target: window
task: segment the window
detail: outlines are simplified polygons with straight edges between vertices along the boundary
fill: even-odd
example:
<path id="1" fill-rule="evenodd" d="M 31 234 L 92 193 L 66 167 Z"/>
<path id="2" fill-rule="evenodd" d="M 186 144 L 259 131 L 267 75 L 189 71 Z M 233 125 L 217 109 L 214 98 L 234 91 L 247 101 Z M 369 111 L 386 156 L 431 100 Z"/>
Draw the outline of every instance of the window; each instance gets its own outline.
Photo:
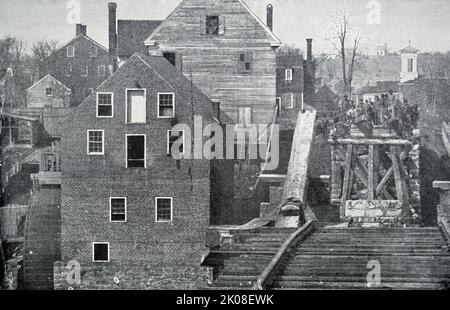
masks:
<path id="1" fill-rule="evenodd" d="M 167 154 L 168 156 L 172 156 L 172 147 L 175 141 L 177 141 L 181 136 L 182 140 L 182 144 L 179 146 L 179 150 L 180 154 L 184 155 L 184 131 L 179 131 L 177 135 L 177 133 L 172 131 L 173 130 L 168 130 L 167 133 Z"/>
<path id="2" fill-rule="evenodd" d="M 127 123 L 146 123 L 146 89 L 126 89 L 126 105 Z"/>
<path id="3" fill-rule="evenodd" d="M 72 66 L 71 64 L 67 64 L 67 66 L 65 68 L 65 75 L 67 76 L 71 76 L 72 72 Z"/>
<path id="4" fill-rule="evenodd" d="M 217 15 L 211 15 L 206 17 L 206 34 L 218 35 L 219 33 L 219 16 Z"/>
<path id="5" fill-rule="evenodd" d="M 285 103 L 285 104 L 284 108 L 288 109 L 292 109 L 294 106 L 294 94 L 292 93 L 288 93 L 287 95 L 286 93 L 285 101 L 284 99 Z"/>
<path id="6" fill-rule="evenodd" d="M 285 72 L 285 80 L 288 81 L 292 81 L 292 69 L 286 69 Z"/>
<path id="7" fill-rule="evenodd" d="M 278 115 L 279 116 L 281 115 L 281 111 L 282 105 L 281 107 L 282 100 L 281 102 L 281 97 L 276 97 L 276 104 Z"/>
<path id="8" fill-rule="evenodd" d="M 67 57 L 74 57 L 74 46 L 67 46 Z"/>
<path id="9" fill-rule="evenodd" d="M 110 221 L 113 222 L 126 222 L 126 198 L 124 197 L 111 197 L 110 200 Z"/>
<path id="10" fill-rule="evenodd" d="M 88 141 L 87 150 L 88 155 L 103 155 L 104 153 L 104 131 L 102 130 L 88 130 L 87 133 L 87 137 Z"/>
<path id="11" fill-rule="evenodd" d="M 46 95 L 48 96 L 52 96 L 52 88 L 50 87 L 48 88 L 46 88 Z"/>
<path id="12" fill-rule="evenodd" d="M 407 67 L 408 72 L 413 72 L 413 60 L 414 59 L 410 58 L 408 60 L 408 69 Z"/>
<path id="13" fill-rule="evenodd" d="M 248 52 L 244 53 L 240 53 L 239 56 L 239 73 L 247 73 L 251 71 L 252 69 L 252 53 Z"/>
<path id="14" fill-rule="evenodd" d="M 98 75 L 102 77 L 106 76 L 105 75 L 105 67 L 104 65 L 100 65 L 99 67 L 98 65 Z"/>
<path id="15" fill-rule="evenodd" d="M 90 57 L 97 57 L 97 47 L 95 46 L 91 46 L 89 50 L 89 53 Z"/>
<path id="16" fill-rule="evenodd" d="M 113 117 L 113 93 L 108 92 L 97 92 L 97 117 Z"/>
<path id="17" fill-rule="evenodd" d="M 173 118 L 175 115 L 175 111 L 174 106 L 175 108 L 175 102 L 174 93 L 158 93 L 158 118 Z"/>
<path id="18" fill-rule="evenodd" d="M 156 200 L 156 212 L 155 216 L 156 218 L 156 222 L 171 222 L 172 220 L 172 207 L 173 201 L 172 197 L 157 197 Z"/>
<path id="19" fill-rule="evenodd" d="M 176 66 L 176 54 L 171 52 L 164 52 L 163 55 L 163 57 L 167 60 L 174 66 Z"/>
<path id="20" fill-rule="evenodd" d="M 243 108 L 239 108 L 239 124 L 241 124 L 246 127 L 247 126 L 251 124 L 251 108 L 245 107 Z"/>
<path id="21" fill-rule="evenodd" d="M 145 168 L 146 166 L 145 154 L 146 150 L 146 139 L 145 135 L 126 135 L 127 151 L 127 168 Z"/>
<path id="22" fill-rule="evenodd" d="M 93 262 L 109 262 L 109 243 L 107 242 L 94 242 L 93 245 Z"/>
<path id="23" fill-rule="evenodd" d="M 81 76 L 88 76 L 88 66 L 85 66 L 84 71 L 83 70 Z"/>

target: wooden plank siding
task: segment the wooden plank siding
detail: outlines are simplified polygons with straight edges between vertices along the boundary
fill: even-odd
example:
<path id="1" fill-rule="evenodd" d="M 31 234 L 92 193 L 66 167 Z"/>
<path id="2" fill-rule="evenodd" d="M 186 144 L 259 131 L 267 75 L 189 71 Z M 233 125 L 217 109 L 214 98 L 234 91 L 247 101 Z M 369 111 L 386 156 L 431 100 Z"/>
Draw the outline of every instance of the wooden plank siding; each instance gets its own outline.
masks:
<path id="1" fill-rule="evenodd" d="M 13 238 L 23 236 L 23 231 L 19 231 L 20 222 L 24 220 L 20 218 L 27 215 L 28 206 L 24 205 L 11 205 L 0 208 L 0 240 L 4 238 Z"/>
<path id="2" fill-rule="evenodd" d="M 152 39 L 156 44 L 149 47 L 150 54 L 160 55 L 164 52 L 174 52 L 182 55 L 182 72 L 189 78 L 207 95 L 212 99 L 218 100 L 221 104 L 221 109 L 237 123 L 239 107 L 250 107 L 252 111 L 252 123 L 270 123 L 274 111 L 276 92 L 276 48 L 271 46 L 273 38 L 267 30 L 247 10 L 238 0 L 188 0 L 172 14 Z M 205 34 L 205 23 L 207 15 L 218 15 L 220 21 L 219 34 L 214 35 Z M 241 53 L 251 53 L 251 72 L 242 72 L 239 68 L 239 58 Z"/>

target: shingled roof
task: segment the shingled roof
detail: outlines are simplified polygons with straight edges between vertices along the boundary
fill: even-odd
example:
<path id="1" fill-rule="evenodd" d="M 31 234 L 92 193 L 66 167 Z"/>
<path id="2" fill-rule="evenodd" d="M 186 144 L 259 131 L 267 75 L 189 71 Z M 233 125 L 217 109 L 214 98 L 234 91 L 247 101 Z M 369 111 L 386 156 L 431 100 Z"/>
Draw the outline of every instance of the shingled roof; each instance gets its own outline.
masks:
<path id="1" fill-rule="evenodd" d="M 146 48 L 144 42 L 147 38 L 163 21 L 159 20 L 118 20 L 118 37 L 117 35 L 118 55 L 121 56 L 125 56 L 129 57 L 135 53 L 146 53 Z"/>

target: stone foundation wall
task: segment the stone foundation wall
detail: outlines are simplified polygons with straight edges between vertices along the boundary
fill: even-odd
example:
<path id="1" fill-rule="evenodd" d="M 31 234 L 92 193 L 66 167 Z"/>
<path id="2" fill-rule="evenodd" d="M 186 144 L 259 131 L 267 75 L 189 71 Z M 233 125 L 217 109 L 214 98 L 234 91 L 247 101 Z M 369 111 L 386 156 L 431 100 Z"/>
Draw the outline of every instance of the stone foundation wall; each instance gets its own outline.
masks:
<path id="1" fill-rule="evenodd" d="M 74 276 L 75 268 L 66 265 L 64 262 L 54 262 L 54 286 L 55 290 L 79 289 L 79 290 L 100 289 L 115 289 L 166 290 L 184 289 L 189 290 L 201 289 L 206 287 L 208 278 L 210 277 L 210 268 L 206 267 L 182 267 L 178 266 L 170 267 L 136 266 L 130 266 L 126 267 L 120 266 L 98 266 L 82 267 L 80 273 L 80 281 L 76 281 L 76 276 Z"/>

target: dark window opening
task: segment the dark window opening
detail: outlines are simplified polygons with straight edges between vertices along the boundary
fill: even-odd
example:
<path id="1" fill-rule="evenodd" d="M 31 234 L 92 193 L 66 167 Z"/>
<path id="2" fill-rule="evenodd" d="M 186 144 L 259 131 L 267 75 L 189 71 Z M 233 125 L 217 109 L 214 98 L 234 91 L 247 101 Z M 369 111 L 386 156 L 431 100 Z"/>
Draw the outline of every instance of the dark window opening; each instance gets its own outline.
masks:
<path id="1" fill-rule="evenodd" d="M 50 87 L 48 88 L 46 88 L 46 95 L 48 96 L 52 96 L 52 88 Z"/>
<path id="2" fill-rule="evenodd" d="M 124 222 L 126 219 L 126 199 L 124 198 L 111 198 L 110 202 L 111 210 L 111 221 L 116 222 Z"/>
<path id="3" fill-rule="evenodd" d="M 163 57 L 167 60 L 174 66 L 176 66 L 176 54 L 174 53 L 169 52 L 165 52 L 164 54 L 163 52 Z"/>
<path id="4" fill-rule="evenodd" d="M 206 34 L 211 34 L 218 35 L 219 33 L 219 16 L 215 15 L 216 16 L 207 16 L 206 23 Z"/>
<path id="5" fill-rule="evenodd" d="M 408 72 L 413 72 L 413 59 L 408 59 L 408 69 L 407 67 Z"/>
<path id="6" fill-rule="evenodd" d="M 156 209 L 156 221 L 159 222 L 168 222 L 172 221 L 172 199 L 168 198 L 157 198 L 156 203 L 157 204 Z"/>
<path id="7" fill-rule="evenodd" d="M 133 168 L 137 167 L 141 168 L 145 168 L 145 135 L 138 135 L 134 136 L 127 136 L 127 168 Z"/>
<path id="8" fill-rule="evenodd" d="M 241 53 L 239 54 L 239 58 L 238 69 L 240 73 L 247 73 L 251 72 L 252 68 L 252 53 L 248 52 L 246 53 Z"/>
<path id="9" fill-rule="evenodd" d="M 96 262 L 105 262 L 109 261 L 109 244 L 107 243 L 95 243 L 93 246 L 94 255 L 93 256 L 93 260 Z"/>
<path id="10" fill-rule="evenodd" d="M 91 57 L 97 57 L 97 47 L 95 46 L 91 46 L 89 50 L 89 53 Z"/>
<path id="11" fill-rule="evenodd" d="M 175 134 L 177 133 L 169 129 L 168 134 L 168 141 L 167 154 L 168 156 L 172 156 L 172 147 L 175 141 L 179 140 L 178 139 L 183 137 L 183 132 L 181 131 L 178 132 L 178 135 Z M 184 150 L 184 139 L 183 142 L 180 146 L 179 144 L 179 153 L 183 154 Z"/>

